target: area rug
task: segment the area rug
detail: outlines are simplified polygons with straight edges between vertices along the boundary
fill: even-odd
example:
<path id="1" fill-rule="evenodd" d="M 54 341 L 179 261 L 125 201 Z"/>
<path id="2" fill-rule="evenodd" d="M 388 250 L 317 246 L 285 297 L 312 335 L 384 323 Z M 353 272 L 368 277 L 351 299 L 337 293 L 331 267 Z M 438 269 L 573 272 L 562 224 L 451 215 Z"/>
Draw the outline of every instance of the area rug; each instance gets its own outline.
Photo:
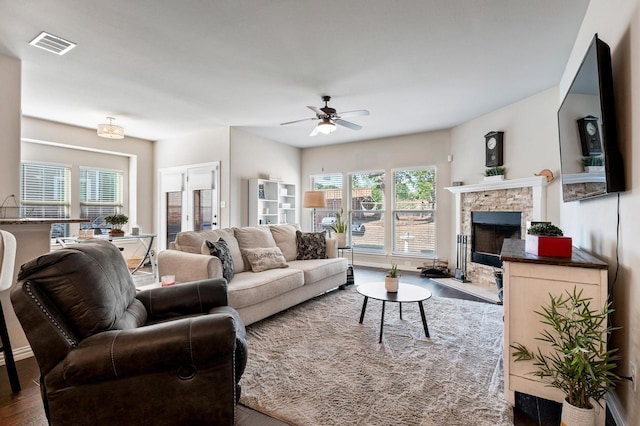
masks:
<path id="1" fill-rule="evenodd" d="M 242 404 L 293 425 L 313 426 L 318 425 L 513 425 L 512 409 L 503 398 L 502 333 L 502 307 L 493 304 L 433 297 L 424 303 L 431 338 L 425 338 L 417 303 L 402 304 L 403 321 L 399 319 L 398 303 L 386 303 L 383 342 L 378 344 L 381 307 L 381 301 L 370 299 L 363 324 L 358 324 L 363 298 L 353 288 L 323 295 L 248 327 L 249 361 L 242 379 Z"/>

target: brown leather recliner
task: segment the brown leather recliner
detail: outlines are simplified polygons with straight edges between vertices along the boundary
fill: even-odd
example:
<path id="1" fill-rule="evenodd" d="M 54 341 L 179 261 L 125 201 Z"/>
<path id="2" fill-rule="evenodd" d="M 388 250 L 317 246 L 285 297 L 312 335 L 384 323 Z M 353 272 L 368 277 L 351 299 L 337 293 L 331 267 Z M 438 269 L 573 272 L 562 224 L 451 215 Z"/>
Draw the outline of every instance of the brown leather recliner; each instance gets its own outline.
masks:
<path id="1" fill-rule="evenodd" d="M 137 292 L 125 261 L 116 246 L 106 241 L 92 240 L 43 255 L 23 265 L 16 284 L 11 292 L 11 300 L 38 362 L 41 374 L 41 393 L 48 419 L 52 425 L 152 424 L 156 425 L 199 424 L 226 425 L 234 423 L 236 405 L 240 396 L 239 382 L 247 361 L 245 328 L 235 310 L 227 305 L 226 281 L 219 279 L 206 280 Z"/>

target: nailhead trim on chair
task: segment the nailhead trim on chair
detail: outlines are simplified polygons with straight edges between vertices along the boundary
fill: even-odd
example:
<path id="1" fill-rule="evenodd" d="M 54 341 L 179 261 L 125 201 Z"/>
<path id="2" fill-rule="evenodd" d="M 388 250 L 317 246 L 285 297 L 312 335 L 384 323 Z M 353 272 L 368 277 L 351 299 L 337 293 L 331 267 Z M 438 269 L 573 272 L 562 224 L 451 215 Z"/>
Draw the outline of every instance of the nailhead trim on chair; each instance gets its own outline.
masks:
<path id="1" fill-rule="evenodd" d="M 59 331 L 62 335 L 72 347 L 76 347 L 78 343 L 65 332 L 65 331 L 39 300 L 33 292 L 30 282 L 26 282 L 24 286 L 26 290 L 28 295 L 33 299 L 36 304 L 49 320 Z"/>

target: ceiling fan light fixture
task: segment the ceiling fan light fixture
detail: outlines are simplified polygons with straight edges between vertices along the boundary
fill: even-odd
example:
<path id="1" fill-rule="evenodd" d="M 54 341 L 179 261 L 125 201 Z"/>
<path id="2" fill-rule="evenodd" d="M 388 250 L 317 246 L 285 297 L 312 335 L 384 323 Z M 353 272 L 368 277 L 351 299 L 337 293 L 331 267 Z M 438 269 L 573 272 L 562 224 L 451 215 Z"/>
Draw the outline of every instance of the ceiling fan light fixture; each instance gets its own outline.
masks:
<path id="1" fill-rule="evenodd" d="M 97 128 L 97 136 L 110 139 L 124 139 L 124 131 L 123 127 L 112 124 L 112 121 L 116 119 L 112 117 L 106 117 L 109 122 L 108 124 L 99 124 Z"/>
<path id="2" fill-rule="evenodd" d="M 336 125 L 327 118 L 324 118 L 317 126 L 317 131 L 321 133 L 327 135 L 333 133 L 336 129 Z"/>

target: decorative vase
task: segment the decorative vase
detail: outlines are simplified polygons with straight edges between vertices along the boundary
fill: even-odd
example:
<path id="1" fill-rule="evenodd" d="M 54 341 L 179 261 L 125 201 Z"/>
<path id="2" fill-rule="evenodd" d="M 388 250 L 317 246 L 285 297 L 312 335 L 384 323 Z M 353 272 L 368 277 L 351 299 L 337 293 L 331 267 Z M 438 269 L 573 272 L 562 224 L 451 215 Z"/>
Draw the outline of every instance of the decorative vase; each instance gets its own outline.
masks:
<path id="1" fill-rule="evenodd" d="M 394 278 L 386 276 L 385 279 L 385 288 L 387 292 L 396 292 L 398 291 L 399 281 L 399 277 Z"/>
<path id="2" fill-rule="evenodd" d="M 572 257 L 572 241 L 571 237 L 558 236 L 526 235 L 525 244 L 525 251 L 538 256 L 559 257 Z"/>
<path id="3" fill-rule="evenodd" d="M 346 241 L 347 235 L 346 233 L 335 233 L 338 245 L 338 248 L 342 248 L 347 247 Z"/>
<path id="4" fill-rule="evenodd" d="M 579 408 L 572 405 L 565 399 L 563 402 L 561 420 L 561 426 L 595 426 L 595 411 L 592 407 L 591 409 Z"/>
<path id="5" fill-rule="evenodd" d="M 604 166 L 584 166 L 584 168 L 585 172 L 590 173 L 604 172 Z"/>

